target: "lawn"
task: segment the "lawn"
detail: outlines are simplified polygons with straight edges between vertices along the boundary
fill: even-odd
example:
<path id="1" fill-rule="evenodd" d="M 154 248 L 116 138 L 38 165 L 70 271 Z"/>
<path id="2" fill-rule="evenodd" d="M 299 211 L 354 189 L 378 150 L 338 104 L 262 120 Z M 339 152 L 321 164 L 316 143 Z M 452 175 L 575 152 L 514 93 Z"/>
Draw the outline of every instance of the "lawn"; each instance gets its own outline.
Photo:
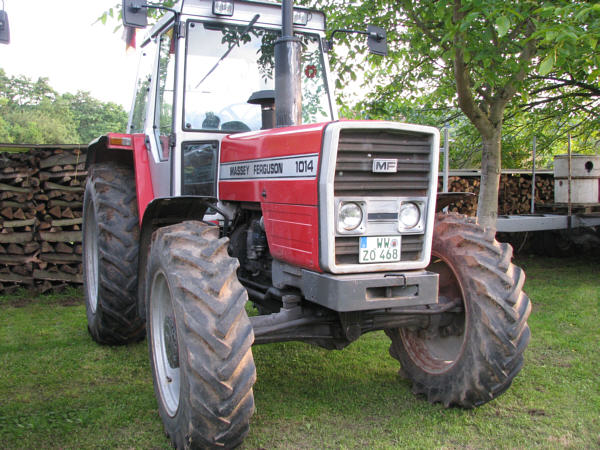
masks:
<path id="1" fill-rule="evenodd" d="M 505 395 L 475 410 L 447 409 L 413 396 L 409 383 L 398 376 L 398 363 L 387 354 L 388 338 L 382 333 L 368 334 L 343 351 L 329 352 L 301 343 L 272 344 L 253 348 L 258 375 L 255 391 L 256 410 L 244 448 L 445 448 L 600 447 L 600 260 L 520 258 L 519 263 L 527 272 L 526 290 L 534 303 L 529 321 L 533 337 L 525 356 L 525 366 Z M 0 448 L 169 448 L 156 408 L 145 342 L 126 347 L 103 347 L 93 343 L 86 330 L 85 310 L 79 291 L 73 290 L 59 295 L 30 298 L 23 294 L 0 299 Z"/>

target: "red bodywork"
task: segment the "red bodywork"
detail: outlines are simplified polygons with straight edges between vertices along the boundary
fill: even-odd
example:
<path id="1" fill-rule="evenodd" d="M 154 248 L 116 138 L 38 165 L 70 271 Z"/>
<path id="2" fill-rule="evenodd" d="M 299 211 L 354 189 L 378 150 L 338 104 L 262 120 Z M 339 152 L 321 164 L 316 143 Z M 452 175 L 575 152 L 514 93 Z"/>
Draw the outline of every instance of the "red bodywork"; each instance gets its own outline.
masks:
<path id="1" fill-rule="evenodd" d="M 312 179 L 271 178 L 267 175 L 260 178 L 248 180 L 220 180 L 219 185 L 219 200 L 230 201 L 260 203 L 262 210 L 270 252 L 274 258 L 311 270 L 320 271 L 318 257 L 319 253 L 318 170 Z M 323 132 L 327 123 L 308 125 L 232 135 L 224 138 L 221 145 L 220 160 L 221 164 L 234 162 L 312 154 L 318 154 L 320 163 Z"/>
<path id="2" fill-rule="evenodd" d="M 256 203 L 261 205 L 270 252 L 273 257 L 299 267 L 320 271 L 319 259 L 318 168 L 313 177 L 299 179 L 263 177 L 249 180 L 219 180 L 219 200 L 226 201 Z M 327 123 L 322 123 L 231 135 L 224 138 L 221 143 L 220 158 L 221 164 L 300 155 L 318 155 L 317 168 L 320 164 L 323 133 Z M 147 206 L 154 198 L 145 138 L 143 134 L 120 134 L 110 133 L 108 137 L 108 149 L 132 150 L 134 154 L 134 164 L 139 217 L 141 223 Z M 131 138 L 133 145 L 115 145 L 110 138 Z"/>

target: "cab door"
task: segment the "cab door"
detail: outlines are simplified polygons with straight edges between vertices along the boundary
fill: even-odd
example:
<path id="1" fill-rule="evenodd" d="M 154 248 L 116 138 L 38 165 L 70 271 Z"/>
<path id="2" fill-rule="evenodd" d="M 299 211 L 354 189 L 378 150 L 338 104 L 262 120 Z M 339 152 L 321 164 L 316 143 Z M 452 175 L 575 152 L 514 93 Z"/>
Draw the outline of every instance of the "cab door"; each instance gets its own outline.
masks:
<path id="1" fill-rule="evenodd" d="M 155 82 L 152 84 L 151 103 L 153 107 L 148 109 L 146 124 L 146 143 L 149 153 L 149 164 L 152 177 L 153 190 L 156 198 L 172 196 L 173 192 L 172 188 L 171 165 L 173 150 L 176 143 L 176 137 L 174 133 L 174 105 L 176 82 L 176 54 L 177 40 L 175 36 L 175 28 L 172 23 L 163 30 L 156 38 L 157 50 L 157 56 L 154 75 Z"/>

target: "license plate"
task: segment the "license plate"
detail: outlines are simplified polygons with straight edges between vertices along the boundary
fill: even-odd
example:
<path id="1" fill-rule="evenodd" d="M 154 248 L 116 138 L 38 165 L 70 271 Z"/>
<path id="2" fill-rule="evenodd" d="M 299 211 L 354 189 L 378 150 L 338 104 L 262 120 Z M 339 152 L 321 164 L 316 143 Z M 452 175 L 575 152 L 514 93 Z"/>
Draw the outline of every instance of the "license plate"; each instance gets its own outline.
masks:
<path id="1" fill-rule="evenodd" d="M 359 263 L 368 263 L 391 262 L 400 261 L 400 250 L 401 236 L 387 236 L 383 237 L 371 236 L 367 237 L 360 237 L 359 248 Z"/>

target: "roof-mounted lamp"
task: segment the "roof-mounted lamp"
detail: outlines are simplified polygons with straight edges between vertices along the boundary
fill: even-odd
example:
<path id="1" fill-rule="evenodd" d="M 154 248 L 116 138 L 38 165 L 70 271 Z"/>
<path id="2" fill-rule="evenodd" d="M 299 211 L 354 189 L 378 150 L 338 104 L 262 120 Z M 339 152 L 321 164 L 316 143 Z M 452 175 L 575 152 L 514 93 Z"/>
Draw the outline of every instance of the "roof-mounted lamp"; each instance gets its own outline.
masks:
<path id="1" fill-rule="evenodd" d="M 214 15 L 225 16 L 232 16 L 234 11 L 234 4 L 233 0 L 213 0 L 212 11 Z"/>

